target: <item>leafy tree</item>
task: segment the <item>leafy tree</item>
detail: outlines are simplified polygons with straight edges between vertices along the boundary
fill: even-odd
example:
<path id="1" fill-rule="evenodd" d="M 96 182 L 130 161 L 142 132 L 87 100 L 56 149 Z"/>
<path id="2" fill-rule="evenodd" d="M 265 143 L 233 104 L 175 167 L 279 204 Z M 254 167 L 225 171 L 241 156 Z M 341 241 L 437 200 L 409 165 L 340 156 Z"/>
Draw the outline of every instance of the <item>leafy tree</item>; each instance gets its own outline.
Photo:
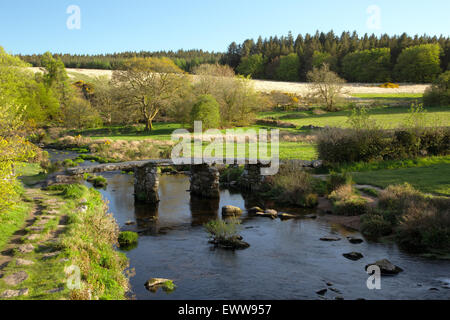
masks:
<path id="1" fill-rule="evenodd" d="M 374 49 L 353 52 L 345 56 L 343 60 L 342 67 L 343 72 L 347 80 L 357 82 L 387 82 L 391 81 L 391 57 L 389 48 L 378 48 Z"/>
<path id="2" fill-rule="evenodd" d="M 332 53 L 326 52 L 314 51 L 313 55 L 312 60 L 313 67 L 319 68 L 325 63 L 329 64 L 331 70 L 335 70 L 337 68 L 336 63 L 337 65 L 336 57 L 331 54 Z"/>
<path id="3" fill-rule="evenodd" d="M 213 96 L 220 105 L 221 123 L 222 126 L 237 125 L 244 125 L 249 123 L 253 119 L 261 101 L 260 96 L 253 88 L 247 78 L 241 76 L 235 77 L 234 72 L 229 66 L 211 65 L 203 65 L 193 71 L 198 75 L 194 85 L 194 94 L 199 95 L 203 95 L 208 94 Z"/>
<path id="4" fill-rule="evenodd" d="M 280 63 L 275 73 L 275 79 L 283 81 L 299 81 L 299 75 L 300 61 L 298 55 L 294 53 L 288 54 L 290 55 L 280 57 Z"/>
<path id="5" fill-rule="evenodd" d="M 218 128 L 220 125 L 220 107 L 216 100 L 213 96 L 209 95 L 202 95 L 198 97 L 197 102 L 193 106 L 190 114 L 192 127 L 193 126 L 194 121 L 202 121 L 202 128 L 205 130 L 212 128 Z"/>
<path id="6" fill-rule="evenodd" d="M 0 47 L 0 81 L 1 85 L 0 96 L 0 214 L 13 205 L 17 199 L 17 183 L 15 167 L 20 163 L 34 156 L 34 147 L 24 139 L 21 133 L 27 131 L 23 121 L 23 114 L 27 107 L 23 103 L 23 95 L 27 93 L 27 89 L 23 87 L 22 80 L 29 78 L 29 74 L 20 68 L 28 66 L 23 61 L 6 53 L 2 47 Z"/>
<path id="7" fill-rule="evenodd" d="M 255 54 L 250 56 L 242 58 L 241 62 L 237 68 L 236 69 L 237 72 L 242 75 L 246 76 L 250 76 L 256 78 L 261 78 L 264 74 L 264 59 L 262 55 L 263 54 Z"/>
<path id="8" fill-rule="evenodd" d="M 311 93 L 312 98 L 318 99 L 321 103 L 325 105 L 327 111 L 337 111 L 337 105 L 341 96 L 343 93 L 343 87 L 345 80 L 341 79 L 337 74 L 330 70 L 328 65 L 324 64 L 321 68 L 314 68 L 313 71 L 310 71 L 307 76 L 310 83 L 312 94 Z"/>
<path id="9" fill-rule="evenodd" d="M 395 69 L 396 76 L 398 80 L 403 82 L 424 83 L 433 82 L 441 71 L 440 64 L 440 55 L 441 49 L 439 44 L 424 44 L 407 48 L 403 50 L 398 59 Z"/>
<path id="10" fill-rule="evenodd" d="M 64 110 L 64 122 L 66 127 L 78 129 L 99 127 L 98 126 L 102 125 L 100 116 L 97 111 L 91 105 L 89 101 L 84 99 L 81 95 L 77 97 L 73 97 L 70 103 Z"/>
<path id="11" fill-rule="evenodd" d="M 120 99 L 124 106 L 131 107 L 137 109 L 146 125 L 146 131 L 151 131 L 153 128 L 153 121 L 160 112 L 168 110 L 171 104 L 175 103 L 187 86 L 187 80 L 184 76 L 182 70 L 175 65 L 172 60 L 165 58 L 136 58 L 125 61 L 123 70 L 114 71 L 112 80 L 120 95 Z"/>
<path id="12" fill-rule="evenodd" d="M 73 93 L 65 67 L 63 63 L 60 58 L 55 59 L 49 51 L 42 56 L 41 60 L 41 64 L 43 68 L 44 73 L 43 78 L 44 84 L 49 88 L 53 89 L 54 93 L 57 95 L 61 105 L 63 107 L 67 106 L 71 98 Z"/>

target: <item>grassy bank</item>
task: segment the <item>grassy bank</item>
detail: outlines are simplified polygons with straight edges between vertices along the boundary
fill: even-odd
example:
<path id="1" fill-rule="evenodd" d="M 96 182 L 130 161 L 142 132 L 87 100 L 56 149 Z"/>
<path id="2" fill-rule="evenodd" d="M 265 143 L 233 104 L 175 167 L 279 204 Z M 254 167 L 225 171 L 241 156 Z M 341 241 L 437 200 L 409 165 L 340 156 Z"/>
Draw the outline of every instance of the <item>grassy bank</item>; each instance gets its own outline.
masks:
<path id="1" fill-rule="evenodd" d="M 441 163 L 423 167 L 417 167 L 393 169 L 387 169 L 354 173 L 353 178 L 357 184 L 368 184 L 384 188 L 390 185 L 399 184 L 405 182 L 409 183 L 415 188 L 425 193 L 429 193 L 439 195 L 450 196 L 450 182 L 448 177 L 450 177 L 450 163 Z"/>
<path id="2" fill-rule="evenodd" d="M 2 271 L 5 277 L 19 272 L 25 272 L 28 276 L 26 280 L 15 286 L 11 286 L 0 280 L 0 293 L 10 290 L 28 290 L 28 295 L 12 298 L 37 300 L 48 299 L 54 300 L 63 299 L 86 300 L 108 299 L 117 300 L 125 299 L 129 288 L 128 280 L 124 273 L 128 265 L 127 257 L 115 249 L 118 236 L 118 227 L 113 217 L 107 213 L 107 208 L 99 192 L 81 185 L 65 185 L 52 187 L 48 190 L 28 189 L 27 194 L 35 200 L 34 208 L 36 221 L 25 229 L 22 239 L 23 244 L 32 246 L 32 251 L 24 252 L 12 247 L 14 254 L 12 259 Z M 77 280 L 77 270 L 79 270 L 80 286 L 68 288 L 68 280 Z M 32 263 L 24 265 L 18 262 L 24 260 Z"/>

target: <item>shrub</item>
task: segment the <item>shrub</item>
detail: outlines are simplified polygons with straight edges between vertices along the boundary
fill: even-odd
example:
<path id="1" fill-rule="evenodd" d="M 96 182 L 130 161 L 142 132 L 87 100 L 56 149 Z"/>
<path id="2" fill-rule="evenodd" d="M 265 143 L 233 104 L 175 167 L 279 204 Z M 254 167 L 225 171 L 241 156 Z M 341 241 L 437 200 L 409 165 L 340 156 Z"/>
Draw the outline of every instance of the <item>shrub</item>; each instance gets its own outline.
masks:
<path id="1" fill-rule="evenodd" d="M 349 185 L 353 184 L 352 175 L 346 172 L 345 172 L 343 173 L 332 173 L 328 176 L 327 181 L 327 185 L 326 183 L 328 193 L 330 193 L 336 190 L 340 187 L 345 185 Z"/>
<path id="2" fill-rule="evenodd" d="M 384 220 L 383 216 L 375 214 L 367 214 L 362 216 L 361 217 L 361 230 L 362 234 L 370 238 L 375 239 L 380 238 L 378 237 L 386 236 L 392 233 L 392 227 L 389 222 Z"/>
<path id="3" fill-rule="evenodd" d="M 329 163 L 346 163 L 363 161 L 366 162 L 376 160 L 383 160 L 385 154 L 389 151 L 390 145 L 389 133 L 378 129 L 369 129 L 365 130 L 333 128 L 325 128 L 320 131 L 317 137 L 317 148 L 320 159 Z"/>
<path id="4" fill-rule="evenodd" d="M 206 130 L 212 128 L 218 128 L 220 124 L 220 107 L 216 100 L 213 96 L 209 95 L 201 95 L 198 99 L 192 108 L 190 116 L 191 116 L 191 123 L 193 128 L 194 121 L 202 121 L 203 125 L 203 129 Z"/>
<path id="5" fill-rule="evenodd" d="M 384 191 L 380 192 L 380 198 L 379 207 L 384 210 L 385 219 L 389 220 L 390 224 L 398 227 L 396 238 L 401 246 L 411 251 L 423 251 L 429 249 L 450 249 L 450 199 L 445 197 L 434 197 L 425 195 L 416 190 L 410 185 L 406 183 L 402 185 L 390 186 Z"/>
<path id="6" fill-rule="evenodd" d="M 60 195 L 67 199 L 80 199 L 88 192 L 88 188 L 86 186 L 79 184 L 70 184 L 68 185 L 56 185 L 50 186 L 46 189 L 52 191 L 60 191 Z"/>
<path id="7" fill-rule="evenodd" d="M 334 213 L 340 215 L 348 216 L 352 216 L 361 215 L 367 213 L 367 201 L 363 198 L 353 192 L 353 188 L 350 184 L 346 184 L 339 187 L 328 196 L 333 201 Z"/>
<path id="8" fill-rule="evenodd" d="M 278 201 L 285 203 L 303 207 L 314 207 L 317 203 L 317 196 L 311 195 L 313 194 L 314 182 L 311 175 L 295 162 L 289 162 L 281 167 L 277 175 L 274 176 L 271 182 L 275 193 L 277 193 L 276 197 Z"/>
<path id="9" fill-rule="evenodd" d="M 241 223 L 239 219 L 233 217 L 226 220 L 227 221 L 221 220 L 215 220 L 211 221 L 204 225 L 207 232 L 217 241 L 229 241 L 239 236 L 240 227 Z"/>
<path id="10" fill-rule="evenodd" d="M 425 106 L 446 106 L 450 105 L 450 70 L 440 75 L 430 88 L 427 89 L 424 95 L 423 99 Z"/>
<path id="11" fill-rule="evenodd" d="M 88 176 L 84 178 L 89 182 L 92 183 L 95 188 L 105 188 L 107 185 L 107 179 L 102 176 L 88 175 Z"/>
<path id="12" fill-rule="evenodd" d="M 120 232 L 118 236 L 118 240 L 119 244 L 121 247 L 125 247 L 137 244 L 138 240 L 138 234 L 135 232 L 127 231 L 123 231 L 125 232 Z"/>
<path id="13" fill-rule="evenodd" d="M 389 88 L 393 89 L 401 87 L 399 85 L 399 84 L 392 83 L 388 82 L 389 83 L 385 83 L 378 86 L 381 88 Z"/>
<path id="14" fill-rule="evenodd" d="M 240 166 L 230 166 L 220 172 L 220 182 L 223 183 L 229 183 L 235 181 L 239 181 L 240 177 L 241 177 L 244 170 L 244 168 Z"/>

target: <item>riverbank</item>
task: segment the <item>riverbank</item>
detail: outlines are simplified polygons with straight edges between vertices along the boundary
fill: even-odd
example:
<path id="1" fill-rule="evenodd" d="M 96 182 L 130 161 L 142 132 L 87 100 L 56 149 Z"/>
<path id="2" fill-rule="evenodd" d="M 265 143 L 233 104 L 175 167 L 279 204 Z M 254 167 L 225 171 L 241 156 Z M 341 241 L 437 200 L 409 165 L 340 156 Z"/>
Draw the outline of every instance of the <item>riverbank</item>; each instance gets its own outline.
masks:
<path id="1" fill-rule="evenodd" d="M 107 207 L 98 192 L 81 185 L 69 185 L 67 186 L 56 186 L 46 190 L 27 188 L 24 193 L 23 206 L 29 209 L 25 223 L 18 227 L 3 247 L 0 258 L 1 264 L 0 295 L 1 299 L 54 300 L 66 299 L 83 300 L 111 299 L 116 300 L 126 299 L 129 288 L 128 278 L 123 274 L 128 265 L 127 257 L 115 249 L 118 233 L 117 223 L 111 215 L 107 214 Z"/>

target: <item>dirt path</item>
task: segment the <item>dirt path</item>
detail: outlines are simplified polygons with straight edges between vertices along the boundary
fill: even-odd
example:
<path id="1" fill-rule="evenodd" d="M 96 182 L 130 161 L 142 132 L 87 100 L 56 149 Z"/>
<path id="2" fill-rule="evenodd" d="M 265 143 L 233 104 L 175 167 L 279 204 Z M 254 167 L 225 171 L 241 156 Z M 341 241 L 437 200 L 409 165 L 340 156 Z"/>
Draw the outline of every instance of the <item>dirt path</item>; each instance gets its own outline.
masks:
<path id="1" fill-rule="evenodd" d="M 60 210 L 66 202 L 56 199 L 50 194 L 38 189 L 26 189 L 26 195 L 33 203 L 32 209 L 24 225 L 11 237 L 9 242 L 0 254 L 0 299 L 16 298 L 18 297 L 27 296 L 31 293 L 29 288 L 24 286 L 27 280 L 33 281 L 33 269 L 45 264 L 52 258 L 56 258 L 61 252 L 58 251 L 57 245 L 60 236 L 64 230 L 67 218 Z M 61 288 L 54 288 L 48 292 L 56 292 Z M 48 274 L 47 276 L 51 278 L 53 274 Z"/>

